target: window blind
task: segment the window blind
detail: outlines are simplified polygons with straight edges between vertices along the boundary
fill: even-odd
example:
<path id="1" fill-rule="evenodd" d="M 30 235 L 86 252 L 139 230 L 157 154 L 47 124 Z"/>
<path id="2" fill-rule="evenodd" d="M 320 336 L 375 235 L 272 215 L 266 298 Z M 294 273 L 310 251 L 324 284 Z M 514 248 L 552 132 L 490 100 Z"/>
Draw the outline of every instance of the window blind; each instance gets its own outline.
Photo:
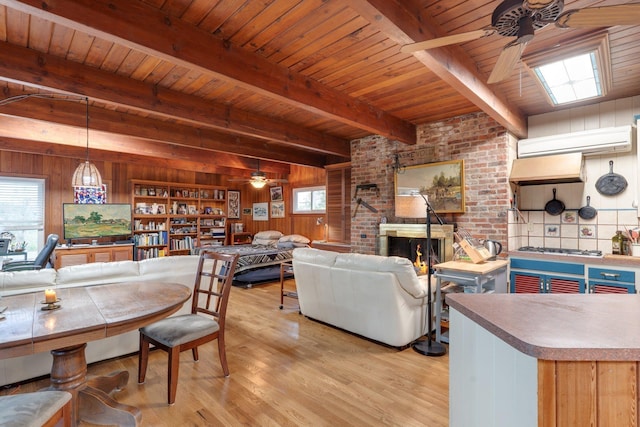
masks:
<path id="1" fill-rule="evenodd" d="M 44 230 L 44 179 L 11 177 L 0 177 L 0 231 L 23 230 Z"/>

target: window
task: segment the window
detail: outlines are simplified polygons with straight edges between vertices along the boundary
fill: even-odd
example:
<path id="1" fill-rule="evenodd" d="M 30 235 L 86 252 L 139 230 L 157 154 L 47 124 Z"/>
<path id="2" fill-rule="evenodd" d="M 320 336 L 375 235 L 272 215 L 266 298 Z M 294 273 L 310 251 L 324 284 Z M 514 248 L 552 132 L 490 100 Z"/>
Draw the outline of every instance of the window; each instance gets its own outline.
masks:
<path id="1" fill-rule="evenodd" d="M 606 32 L 600 32 L 563 43 L 560 47 L 524 57 L 523 61 L 534 77 L 536 82 L 543 90 L 549 102 L 554 106 L 577 102 L 606 95 L 611 85 L 611 75 L 608 37 Z"/>
<path id="2" fill-rule="evenodd" d="M 293 190 L 293 213 L 324 213 L 326 210 L 326 190 L 324 186 L 320 186 L 316 187 L 304 187 Z"/>
<path id="3" fill-rule="evenodd" d="M 45 179 L 10 177 L 0 177 L 0 233 L 11 233 L 15 240 L 11 243 L 20 243 L 25 242 L 29 260 L 35 257 L 44 243 L 44 231 Z"/>

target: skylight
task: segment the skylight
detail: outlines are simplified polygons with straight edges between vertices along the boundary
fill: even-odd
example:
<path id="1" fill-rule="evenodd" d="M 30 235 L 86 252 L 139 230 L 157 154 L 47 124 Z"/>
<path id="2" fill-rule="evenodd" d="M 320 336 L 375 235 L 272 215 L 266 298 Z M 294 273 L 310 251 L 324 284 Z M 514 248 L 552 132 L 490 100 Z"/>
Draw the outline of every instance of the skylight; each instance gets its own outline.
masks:
<path id="1" fill-rule="evenodd" d="M 554 105 L 568 103 L 596 97 L 602 96 L 602 89 L 597 64 L 595 52 L 590 52 L 536 67 L 534 67 L 534 71 L 551 100 Z"/>
<path id="2" fill-rule="evenodd" d="M 523 63 L 545 95 L 545 97 L 551 105 L 558 106 L 606 96 L 611 86 L 611 66 L 608 33 L 603 29 L 571 39 L 566 40 L 551 48 L 542 49 L 537 52 L 522 56 Z"/>

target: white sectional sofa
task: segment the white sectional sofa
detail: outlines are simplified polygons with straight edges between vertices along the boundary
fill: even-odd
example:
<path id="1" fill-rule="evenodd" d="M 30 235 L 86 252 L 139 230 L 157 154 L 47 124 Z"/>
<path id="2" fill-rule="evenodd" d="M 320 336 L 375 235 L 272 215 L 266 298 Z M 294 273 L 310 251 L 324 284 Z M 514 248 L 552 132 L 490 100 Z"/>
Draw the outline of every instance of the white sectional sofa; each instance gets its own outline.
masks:
<path id="1" fill-rule="evenodd" d="M 296 248 L 293 253 L 293 266 L 301 313 L 306 316 L 388 345 L 396 347 L 403 347 L 425 334 L 427 330 L 427 296 L 428 290 L 426 276 L 418 277 L 410 260 L 396 256 L 388 257 L 350 253 L 340 253 L 310 248 Z"/>
<path id="2" fill-rule="evenodd" d="M 0 291 L 4 295 L 9 295 L 43 291 L 52 287 L 62 288 L 134 281 L 151 281 L 181 283 L 193 289 L 199 256 L 191 255 L 187 256 L 163 257 L 139 261 L 124 261 L 105 263 L 95 263 L 66 267 L 57 270 L 47 269 L 36 271 L 0 272 Z M 52 357 L 49 352 L 0 360 L 0 385 L 10 384 L 51 373 Z M 127 333 L 88 343 L 86 350 L 86 360 L 90 363 L 138 351 L 139 343 L 138 331 L 132 331 Z M 176 315 L 190 312 L 190 304 L 186 302 Z M 4 304 L 0 299 L 0 305 Z"/>

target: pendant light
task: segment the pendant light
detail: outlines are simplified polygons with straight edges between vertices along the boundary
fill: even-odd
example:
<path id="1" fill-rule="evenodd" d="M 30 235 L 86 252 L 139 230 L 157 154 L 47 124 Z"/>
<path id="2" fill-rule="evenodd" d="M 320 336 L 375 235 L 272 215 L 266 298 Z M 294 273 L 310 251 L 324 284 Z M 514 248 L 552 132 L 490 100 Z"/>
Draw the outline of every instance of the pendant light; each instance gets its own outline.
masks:
<path id="1" fill-rule="evenodd" d="M 89 161 L 89 102 L 88 97 L 85 98 L 86 104 L 86 160 L 77 167 L 73 175 L 72 182 L 72 186 L 77 187 L 102 187 L 102 179 L 100 173 L 95 165 Z"/>

